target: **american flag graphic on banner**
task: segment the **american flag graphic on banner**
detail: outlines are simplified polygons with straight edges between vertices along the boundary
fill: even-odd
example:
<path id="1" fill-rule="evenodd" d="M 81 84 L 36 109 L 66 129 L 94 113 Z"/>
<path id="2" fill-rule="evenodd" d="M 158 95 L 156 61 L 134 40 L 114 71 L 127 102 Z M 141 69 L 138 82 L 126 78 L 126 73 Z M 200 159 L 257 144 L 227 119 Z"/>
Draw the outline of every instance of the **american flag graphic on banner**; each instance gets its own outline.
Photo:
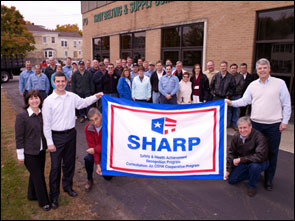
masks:
<path id="1" fill-rule="evenodd" d="M 167 134 L 170 132 L 175 132 L 176 130 L 176 125 L 177 121 L 167 117 L 162 117 L 164 118 L 153 119 L 152 122 L 152 131 L 162 134 L 166 135 Z"/>

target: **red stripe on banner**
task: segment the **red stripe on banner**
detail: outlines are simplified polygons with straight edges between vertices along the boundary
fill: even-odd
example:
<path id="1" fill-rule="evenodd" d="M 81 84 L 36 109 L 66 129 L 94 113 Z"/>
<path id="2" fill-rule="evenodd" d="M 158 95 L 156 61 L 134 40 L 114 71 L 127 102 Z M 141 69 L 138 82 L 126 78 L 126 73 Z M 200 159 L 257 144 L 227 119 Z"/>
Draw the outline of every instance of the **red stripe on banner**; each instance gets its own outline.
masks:
<path id="1" fill-rule="evenodd" d="M 113 163 L 113 136 L 114 120 L 114 107 L 115 106 L 111 105 L 111 123 L 112 121 L 111 126 L 111 143 L 110 158 L 110 166 L 112 169 Z"/>
<path id="2" fill-rule="evenodd" d="M 175 127 L 177 125 L 175 124 L 165 124 L 165 126 L 170 127 Z"/>
<path id="3" fill-rule="evenodd" d="M 214 125 L 213 129 L 214 127 L 213 132 L 213 171 L 215 171 L 216 167 L 216 160 L 215 162 L 216 156 L 216 131 L 217 115 L 217 111 L 215 108 L 214 113 Z"/>
<path id="4" fill-rule="evenodd" d="M 152 111 L 140 110 L 136 110 L 129 108 L 115 105 L 111 104 L 111 131 L 110 162 L 110 168 L 117 170 L 129 172 L 133 172 L 148 173 L 153 174 L 151 173 L 160 174 L 178 174 L 195 173 L 216 172 L 216 144 L 217 114 L 217 109 L 215 108 L 206 109 L 183 112 L 160 112 Z M 113 143 L 114 133 L 113 135 L 114 127 L 114 108 L 115 108 L 132 111 L 135 112 L 143 113 L 160 114 L 166 114 L 164 115 L 173 114 L 180 114 L 197 113 L 201 113 L 205 112 L 214 111 L 214 115 L 213 144 L 213 164 L 212 162 L 213 168 L 211 169 L 196 170 L 184 171 L 151 171 L 147 170 L 131 169 L 117 167 L 113 165 L 113 150 L 114 148 Z M 168 130 L 165 130 L 165 134 L 168 133 Z M 175 121 L 176 123 L 176 120 L 172 120 Z M 170 118 L 165 118 L 168 119 Z"/>
<path id="5" fill-rule="evenodd" d="M 166 117 L 165 121 L 172 123 L 177 123 L 177 121 Z"/>

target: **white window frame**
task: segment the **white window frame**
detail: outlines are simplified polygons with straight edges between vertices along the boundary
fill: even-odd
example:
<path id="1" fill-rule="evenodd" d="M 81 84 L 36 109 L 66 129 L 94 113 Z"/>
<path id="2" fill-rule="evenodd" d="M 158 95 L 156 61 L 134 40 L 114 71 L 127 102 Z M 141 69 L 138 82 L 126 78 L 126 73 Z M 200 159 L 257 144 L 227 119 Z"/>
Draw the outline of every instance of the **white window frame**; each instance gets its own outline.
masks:
<path id="1" fill-rule="evenodd" d="M 67 47 L 68 46 L 67 41 L 68 40 L 62 39 L 61 40 L 61 47 Z"/>
<path id="2" fill-rule="evenodd" d="M 42 43 L 45 44 L 47 43 L 47 36 L 42 36 Z M 45 41 L 44 42 L 44 40 L 45 40 Z"/>
<path id="3" fill-rule="evenodd" d="M 73 42 L 73 47 L 76 48 L 77 46 L 77 41 L 75 39 Z"/>
<path id="4" fill-rule="evenodd" d="M 45 50 L 44 52 L 44 56 L 45 58 L 54 57 L 54 50 Z"/>
<path id="5" fill-rule="evenodd" d="M 56 43 L 55 38 L 56 37 L 51 37 L 51 43 L 54 44 Z"/>

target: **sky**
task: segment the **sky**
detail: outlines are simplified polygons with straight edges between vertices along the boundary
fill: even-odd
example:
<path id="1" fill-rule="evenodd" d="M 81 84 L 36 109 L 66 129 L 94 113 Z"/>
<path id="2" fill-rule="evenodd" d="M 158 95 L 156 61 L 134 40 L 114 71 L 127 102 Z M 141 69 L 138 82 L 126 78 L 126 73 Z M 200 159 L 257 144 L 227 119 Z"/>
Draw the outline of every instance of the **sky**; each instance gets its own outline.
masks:
<path id="1" fill-rule="evenodd" d="M 18 11 L 22 14 L 25 20 L 35 24 L 36 25 L 41 25 L 48 29 L 55 29 L 57 25 L 74 24 L 78 24 L 79 29 L 82 30 L 82 22 L 81 5 L 81 1 L 1 1 L 1 5 L 4 5 L 8 7 L 15 6 Z"/>

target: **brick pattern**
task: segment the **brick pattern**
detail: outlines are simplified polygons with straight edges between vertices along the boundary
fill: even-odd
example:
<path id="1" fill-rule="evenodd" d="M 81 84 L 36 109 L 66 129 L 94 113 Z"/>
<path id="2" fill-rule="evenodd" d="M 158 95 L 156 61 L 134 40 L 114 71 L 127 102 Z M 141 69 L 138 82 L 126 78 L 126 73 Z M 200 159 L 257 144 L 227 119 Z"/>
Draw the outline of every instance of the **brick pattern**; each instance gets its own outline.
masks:
<path id="1" fill-rule="evenodd" d="M 269 9 L 294 5 L 293 1 L 218 1 L 176 1 L 157 6 L 153 3 L 151 8 L 140 10 L 134 13 L 123 14 L 121 16 L 95 23 L 94 22 L 94 14 L 113 8 L 127 4 L 131 2 L 116 1 L 115 2 L 89 12 L 82 15 L 83 19 L 88 17 L 88 25 L 83 27 L 83 52 L 84 59 L 92 59 L 91 42 L 91 38 L 99 36 L 117 34 L 117 37 L 111 37 L 110 54 L 111 58 L 111 62 L 114 62 L 118 55 L 119 45 L 111 43 L 118 42 L 118 32 L 125 32 L 153 27 L 203 19 L 207 19 L 207 35 L 205 48 L 206 52 L 205 63 L 209 60 L 214 60 L 216 69 L 219 69 L 219 65 L 220 61 L 225 60 L 230 64 L 235 63 L 239 64 L 243 62 L 248 63 L 248 70 L 252 69 L 252 63 L 254 44 L 256 16 L 256 11 L 259 10 Z M 146 31 L 146 59 L 149 61 L 157 61 L 161 56 L 161 29 Z"/>

